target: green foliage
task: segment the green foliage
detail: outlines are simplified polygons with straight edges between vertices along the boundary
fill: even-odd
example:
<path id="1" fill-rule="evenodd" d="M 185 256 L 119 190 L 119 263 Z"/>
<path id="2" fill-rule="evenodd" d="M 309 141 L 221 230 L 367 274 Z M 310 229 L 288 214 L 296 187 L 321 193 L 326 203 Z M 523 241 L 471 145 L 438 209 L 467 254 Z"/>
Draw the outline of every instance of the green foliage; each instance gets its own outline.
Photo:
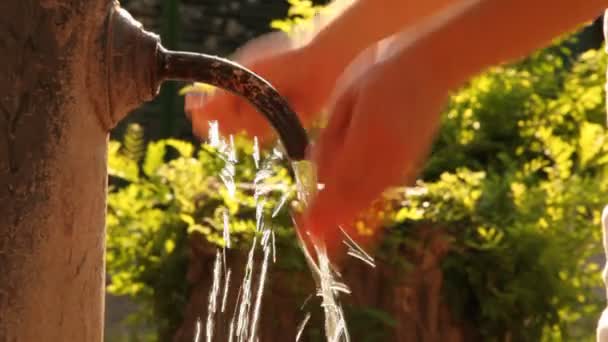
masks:
<path id="1" fill-rule="evenodd" d="M 180 321 L 187 294 L 186 281 L 188 251 L 187 244 L 187 234 L 201 234 L 210 245 L 224 246 L 224 213 L 228 213 L 230 220 L 231 242 L 237 246 L 248 246 L 251 238 L 256 232 L 256 203 L 253 197 L 253 187 L 257 170 L 252 157 L 253 143 L 237 137 L 234 141 L 235 150 L 239 160 L 234 171 L 235 192 L 232 197 L 221 179 L 228 155 L 207 143 L 197 147 L 190 143 L 173 139 L 152 142 L 147 145 L 144 157 L 139 160 L 133 158 L 122 143 L 111 141 L 109 151 L 109 173 L 119 185 L 111 187 L 108 202 L 108 238 L 107 265 L 111 280 L 108 290 L 115 295 L 129 295 L 145 306 L 140 320 L 151 322 L 160 329 L 160 335 L 167 334 L 174 330 Z M 283 209 L 272 222 L 277 238 L 278 247 L 282 252 L 280 267 L 292 269 L 302 269 L 306 266 L 298 251 L 287 211 Z M 274 210 L 287 192 L 288 197 L 284 199 L 289 202 L 292 185 L 287 169 L 278 163 L 267 170 L 272 174 L 264 180 L 263 184 L 275 190 L 265 199 L 265 210 Z M 130 129 L 123 141 L 132 141 L 134 131 Z"/>
<path id="2" fill-rule="evenodd" d="M 324 6 L 316 5 L 311 0 L 286 0 L 290 5 L 287 18 L 274 20 L 270 24 L 272 28 L 285 32 L 289 34 L 293 32 L 294 28 L 297 26 L 307 25 L 311 24 L 310 19 L 319 14 L 326 9 Z"/>
<path id="3" fill-rule="evenodd" d="M 129 125 L 126 130 L 123 143 L 121 147 L 122 151 L 122 155 L 129 159 L 137 162 L 141 161 L 144 155 L 145 144 L 144 139 L 144 135 L 143 128 L 138 124 L 134 123 Z"/>
<path id="4" fill-rule="evenodd" d="M 442 129 L 420 184 L 421 191 L 409 197 L 407 204 L 396 213 L 397 230 L 429 222 L 448 231 L 452 238 L 452 251 L 444 262 L 445 290 L 454 310 L 475 323 L 486 341 L 513 340 L 581 340 L 592 335 L 602 302 L 593 293 L 600 284 L 598 265 L 591 262 L 591 257 L 601 252 L 600 212 L 607 194 L 606 164 L 608 160 L 605 131 L 602 125 L 605 115 L 602 91 L 606 60 L 602 51 L 589 51 L 578 58 L 570 70 L 554 55 L 545 51 L 520 64 L 495 68 L 476 78 L 452 97 L 444 115 Z"/>

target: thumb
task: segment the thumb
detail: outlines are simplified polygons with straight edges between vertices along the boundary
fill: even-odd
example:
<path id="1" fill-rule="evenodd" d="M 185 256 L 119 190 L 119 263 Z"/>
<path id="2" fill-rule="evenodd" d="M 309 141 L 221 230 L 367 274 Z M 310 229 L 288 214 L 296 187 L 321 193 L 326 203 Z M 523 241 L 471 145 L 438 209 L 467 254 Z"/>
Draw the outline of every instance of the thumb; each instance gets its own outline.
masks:
<path id="1" fill-rule="evenodd" d="M 344 245 L 343 243 L 344 237 L 342 230 L 353 237 L 352 224 L 359 210 L 360 206 L 347 199 L 342 197 L 343 191 L 330 187 L 320 191 L 312 202 L 303 221 L 303 226 L 307 235 L 313 240 L 324 243 L 329 254 L 336 255 L 343 251 Z"/>

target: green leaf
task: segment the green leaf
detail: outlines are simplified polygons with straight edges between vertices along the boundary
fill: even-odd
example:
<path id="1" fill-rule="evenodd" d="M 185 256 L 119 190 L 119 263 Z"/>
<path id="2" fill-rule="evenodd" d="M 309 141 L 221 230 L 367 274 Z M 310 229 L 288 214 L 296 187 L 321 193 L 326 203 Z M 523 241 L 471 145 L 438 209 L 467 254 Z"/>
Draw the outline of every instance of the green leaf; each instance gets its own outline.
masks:
<path id="1" fill-rule="evenodd" d="M 157 142 L 153 142 L 148 144 L 144 163 L 143 170 L 146 175 L 150 177 L 156 174 L 156 172 L 164 163 L 166 141 L 159 141 Z"/>
<path id="2" fill-rule="evenodd" d="M 206 236 L 210 234 L 211 233 L 211 229 L 209 227 L 201 225 L 195 224 L 196 225 L 189 226 L 188 229 L 188 233 L 192 234 L 193 233 L 198 233 L 204 236 Z"/>
<path id="3" fill-rule="evenodd" d="M 208 94 L 212 93 L 215 89 L 215 87 L 214 86 L 202 83 L 194 83 L 190 85 L 188 85 L 180 89 L 179 94 L 181 95 L 185 95 L 189 93 L 195 93 Z"/>
<path id="4" fill-rule="evenodd" d="M 126 157 L 119 152 L 122 144 L 115 142 L 110 142 L 109 146 L 108 165 L 108 174 L 112 176 L 124 179 L 129 181 L 134 182 L 138 181 L 139 177 L 139 169 L 136 161 Z"/>
<path id="5" fill-rule="evenodd" d="M 190 226 L 194 226 L 195 225 L 195 221 L 193 217 L 189 215 L 183 213 L 179 215 L 180 219 Z"/>
<path id="6" fill-rule="evenodd" d="M 289 21 L 285 20 L 274 20 L 270 22 L 270 27 L 274 29 L 282 31 L 287 33 L 291 32 L 293 24 Z"/>
<path id="7" fill-rule="evenodd" d="M 188 142 L 182 141 L 175 139 L 168 139 L 163 142 L 167 145 L 171 146 L 177 150 L 180 154 L 181 157 L 185 157 L 188 158 L 192 157 L 194 150 L 194 148 L 192 144 Z"/>
<path id="8" fill-rule="evenodd" d="M 172 253 L 175 248 L 175 241 L 171 240 L 166 240 L 164 244 L 164 248 L 166 252 L 167 253 Z"/>
<path id="9" fill-rule="evenodd" d="M 605 130 L 600 125 L 588 122 L 583 122 L 580 126 L 580 138 L 578 143 L 580 163 L 585 166 L 595 157 L 600 153 L 605 143 Z"/>

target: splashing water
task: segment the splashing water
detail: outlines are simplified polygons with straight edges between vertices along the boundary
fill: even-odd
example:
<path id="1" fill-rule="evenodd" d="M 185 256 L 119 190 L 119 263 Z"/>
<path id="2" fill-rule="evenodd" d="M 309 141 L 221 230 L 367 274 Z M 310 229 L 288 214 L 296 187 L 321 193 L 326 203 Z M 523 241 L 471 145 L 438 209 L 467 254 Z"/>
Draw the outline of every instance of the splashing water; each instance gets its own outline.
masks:
<path id="1" fill-rule="evenodd" d="M 207 342 L 211 342 L 213 339 L 214 320 L 215 314 L 217 310 L 217 301 L 218 297 L 219 285 L 221 278 L 221 267 L 222 261 L 221 256 L 219 250 L 216 253 L 216 258 L 213 273 L 214 275 L 212 287 L 209 295 L 208 314 L 207 320 L 206 331 Z"/>
<path id="2" fill-rule="evenodd" d="M 220 173 L 220 178 L 231 196 L 235 194 L 236 188 L 242 186 L 254 191 L 254 196 L 256 207 L 256 231 L 259 235 L 253 238 L 233 309 L 227 309 L 232 273 L 226 259 L 227 250 L 231 249 L 230 218 L 227 210 L 223 214 L 223 231 L 224 247 L 217 250 L 214 264 L 212 285 L 209 291 L 207 318 L 204 331 L 206 342 L 224 338 L 231 342 L 259 342 L 259 326 L 267 274 L 271 261 L 276 263 L 275 234 L 265 212 L 266 196 L 275 190 L 283 193 L 279 202 L 271 212 L 270 219 L 274 218 L 285 205 L 294 191 L 302 210 L 308 205 L 319 188 L 316 179 L 316 169 L 310 161 L 300 161 L 292 163 L 296 181 L 295 189 L 286 185 L 269 185 L 265 180 L 273 175 L 273 166 L 285 158 L 279 149 L 274 149 L 269 157 L 262 161 L 257 141 L 254 141 L 253 157 L 257 171 L 252 185 L 235 184 L 234 177 L 238 160 L 234 146 L 234 141 L 231 136 L 227 141 L 220 136 L 217 122 L 210 123 L 209 142 L 211 146 L 215 147 L 226 164 Z M 350 338 L 346 322 L 339 298 L 341 294 L 350 294 L 349 288 L 337 279 L 341 277 L 333 268 L 322 243 L 312 243 L 316 259 L 302 243 L 303 239 L 299 236 L 300 243 L 317 288 L 316 294 L 320 299 L 325 318 L 325 333 L 327 342 L 349 342 Z M 348 254 L 374 267 L 373 259 L 343 231 L 348 249 Z M 215 331 L 220 315 L 227 315 L 230 310 L 232 314 L 224 337 L 219 335 L 223 332 Z M 298 327 L 295 342 L 300 340 L 311 317 L 311 313 L 307 313 Z M 201 334 L 201 323 L 200 318 L 196 324 L 195 341 L 199 341 Z M 260 264 L 256 266 L 256 260 L 261 260 Z"/>
<path id="3" fill-rule="evenodd" d="M 325 316 L 325 333 L 328 342 L 348 342 L 350 339 L 343 311 L 339 299 L 340 292 L 350 295 L 350 291 L 346 285 L 337 281 L 338 274 L 333 271 L 331 264 L 324 246 L 322 243 L 313 241 L 314 249 L 317 257 L 316 261 L 303 244 L 302 247 L 307 261 L 317 285 L 317 295 L 322 299 L 322 306 Z M 292 164 L 296 178 L 298 199 L 306 207 L 315 194 L 318 188 L 316 177 L 316 170 L 313 163 L 309 161 L 297 161 Z M 300 236 L 300 243 L 304 238 Z"/>
<path id="4" fill-rule="evenodd" d="M 227 249 L 231 249 L 230 222 L 227 210 L 223 215 L 223 230 L 224 248 L 217 250 L 213 271 L 212 285 L 209 292 L 207 317 L 205 333 L 206 341 L 213 341 L 215 337 L 227 337 L 228 341 L 245 342 L 257 342 L 259 339 L 257 326 L 260 318 L 263 297 L 270 256 L 275 260 L 275 254 L 274 233 L 269 225 L 265 224 L 264 215 L 265 198 L 273 189 L 264 185 L 264 180 L 272 175 L 270 167 L 283 157 L 277 149 L 265 163 L 260 162 L 260 151 L 256 140 L 253 156 L 257 171 L 253 186 L 254 196 L 256 203 L 256 231 L 261 234 L 261 238 L 254 237 L 248 256 L 232 316 L 228 327 L 227 336 L 217 336 L 218 332 L 214 331 L 219 312 L 225 314 L 229 296 L 232 271 L 227 264 L 226 257 Z M 219 175 L 230 196 L 235 196 L 237 185 L 234 180 L 237 158 L 232 135 L 227 142 L 220 136 L 217 122 L 210 122 L 209 144 L 217 149 L 218 153 L 225 164 Z M 255 265 L 256 252 L 259 246 L 263 254 L 261 265 Z M 200 319 L 197 323 L 195 341 L 200 339 Z"/>
<path id="5" fill-rule="evenodd" d="M 300 324 L 297 332 L 295 341 L 297 342 L 299 341 L 306 326 L 311 317 L 311 313 L 307 313 L 306 317 L 304 319 Z"/>
<path id="6" fill-rule="evenodd" d="M 373 257 L 363 250 L 346 232 L 342 227 L 339 227 L 341 231 L 346 238 L 344 241 L 344 243 L 348 248 L 347 254 L 350 256 L 360 260 L 365 263 L 372 268 L 376 267 Z"/>

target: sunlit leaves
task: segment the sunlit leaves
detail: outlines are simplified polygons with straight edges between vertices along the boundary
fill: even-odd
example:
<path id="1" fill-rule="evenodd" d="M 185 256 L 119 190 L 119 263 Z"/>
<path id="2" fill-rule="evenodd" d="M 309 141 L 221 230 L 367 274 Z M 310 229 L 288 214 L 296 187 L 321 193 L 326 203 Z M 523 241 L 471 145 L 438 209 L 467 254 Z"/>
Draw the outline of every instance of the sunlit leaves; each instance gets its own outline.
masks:
<path id="1" fill-rule="evenodd" d="M 316 15 L 320 14 L 325 8 L 321 6 L 314 5 L 312 1 L 308 0 L 287 0 L 290 5 L 287 18 L 283 19 L 274 20 L 270 23 L 271 28 L 285 32 L 289 34 L 292 33 L 296 26 L 308 25 L 312 24 L 310 20 Z"/>
<path id="2" fill-rule="evenodd" d="M 580 128 L 580 137 L 578 143 L 578 150 L 580 162 L 582 167 L 587 167 L 595 158 L 596 162 L 605 163 L 607 154 L 601 152 L 605 152 L 606 140 L 606 135 L 605 128 L 597 124 L 586 122 L 582 122 Z M 601 158 L 597 157 L 603 157 L 603 161 Z"/>
<path id="3" fill-rule="evenodd" d="M 602 304 L 593 296 L 588 295 L 598 283 L 598 266 L 588 261 L 601 249 L 599 215 L 608 195 L 605 108 L 603 91 L 606 59 L 602 50 L 584 53 L 568 70 L 562 59 L 545 50 L 518 64 L 494 68 L 474 79 L 452 96 L 444 115 L 440 134 L 419 186 L 427 191 L 409 197 L 393 217 L 397 226 L 412 228 L 430 222 L 452 233 L 454 251 L 445 259 L 445 289 L 454 310 L 476 320 L 483 334 L 490 340 L 509 335 L 514 340 L 551 340 L 551 336 L 580 340 L 590 334 Z"/>
<path id="4" fill-rule="evenodd" d="M 229 192 L 219 176 L 226 163 L 224 156 L 214 147 L 207 144 L 195 146 L 185 141 L 170 139 L 151 142 L 144 146 L 145 154 L 131 160 L 132 154 L 125 153 L 121 143 L 112 141 L 109 147 L 109 174 L 118 180 L 112 185 L 108 198 L 107 228 L 108 232 L 106 265 L 111 282 L 107 289 L 114 294 L 131 296 L 146 308 L 138 314 L 140 318 L 153 321 L 157 327 L 167 326 L 167 322 L 179 320 L 186 297 L 187 282 L 186 277 L 189 235 L 196 235 L 210 246 L 225 246 L 223 231 L 225 213 L 229 213 L 231 244 L 237 247 L 247 245 L 256 233 L 254 186 L 256 171 L 252 156 L 253 148 L 252 142 L 238 136 L 234 140 L 239 161 L 236 166 L 234 178 L 236 189 L 233 197 Z M 270 176 L 264 180 L 263 184 L 283 190 L 270 192 L 266 200 L 266 210 L 271 213 L 278 204 L 282 195 L 292 186 L 287 168 L 279 163 L 270 170 Z M 273 222 L 279 246 L 288 246 L 297 252 L 296 242 L 287 211 L 283 208 Z M 302 261 L 289 259 L 287 254 L 280 261 L 294 266 Z M 262 152 L 264 159 L 268 153 Z"/>
<path id="5" fill-rule="evenodd" d="M 143 170 L 147 177 L 153 177 L 156 173 L 159 168 L 163 165 L 164 161 L 165 153 L 165 149 L 166 145 L 164 141 L 160 141 L 158 142 L 152 142 L 148 144 L 147 149 L 145 156 L 145 160 L 143 166 Z"/>
<path id="6" fill-rule="evenodd" d="M 120 153 L 121 143 L 112 141 L 109 145 L 109 154 L 114 157 L 108 159 L 108 171 L 109 175 L 127 180 L 128 181 L 137 181 L 139 174 L 139 170 L 137 164 L 137 162 Z"/>

